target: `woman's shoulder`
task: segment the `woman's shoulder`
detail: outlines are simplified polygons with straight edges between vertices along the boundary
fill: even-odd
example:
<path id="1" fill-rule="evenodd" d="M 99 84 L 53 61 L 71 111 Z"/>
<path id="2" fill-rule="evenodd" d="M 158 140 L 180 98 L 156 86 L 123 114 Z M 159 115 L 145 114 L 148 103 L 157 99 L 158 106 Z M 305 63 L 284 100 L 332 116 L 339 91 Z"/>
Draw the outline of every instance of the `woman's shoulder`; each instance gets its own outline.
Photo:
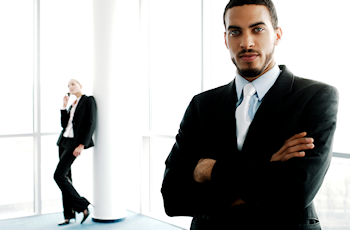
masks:
<path id="1" fill-rule="evenodd" d="M 94 96 L 90 95 L 91 96 L 84 95 L 83 94 L 82 99 L 84 98 L 84 101 L 91 105 L 92 105 L 96 106 L 96 102 Z"/>
<path id="2" fill-rule="evenodd" d="M 95 101 L 95 100 L 94 96 L 90 95 L 90 96 L 84 94 L 82 97 L 83 99 L 84 97 L 84 101 L 86 99 L 91 101 Z"/>
<path id="3" fill-rule="evenodd" d="M 88 96 L 84 94 L 85 95 L 82 95 L 80 100 L 79 103 L 84 104 L 92 104 L 92 103 L 96 104 L 95 98 L 92 96 Z"/>

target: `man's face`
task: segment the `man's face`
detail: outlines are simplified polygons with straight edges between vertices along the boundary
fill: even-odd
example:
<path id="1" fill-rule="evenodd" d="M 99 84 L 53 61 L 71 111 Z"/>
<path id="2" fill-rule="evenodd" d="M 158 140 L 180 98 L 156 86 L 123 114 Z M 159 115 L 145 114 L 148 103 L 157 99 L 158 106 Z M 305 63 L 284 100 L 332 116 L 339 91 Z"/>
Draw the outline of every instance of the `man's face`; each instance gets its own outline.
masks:
<path id="1" fill-rule="evenodd" d="M 226 24 L 225 41 L 226 46 L 229 50 L 231 57 L 239 72 L 242 76 L 252 80 L 266 72 L 274 66 L 274 49 L 281 39 L 282 33 L 280 28 L 274 30 L 272 26 L 271 19 L 268 8 L 262 5 L 245 5 L 241 6 L 237 6 L 230 9 L 226 12 L 225 19 Z"/>

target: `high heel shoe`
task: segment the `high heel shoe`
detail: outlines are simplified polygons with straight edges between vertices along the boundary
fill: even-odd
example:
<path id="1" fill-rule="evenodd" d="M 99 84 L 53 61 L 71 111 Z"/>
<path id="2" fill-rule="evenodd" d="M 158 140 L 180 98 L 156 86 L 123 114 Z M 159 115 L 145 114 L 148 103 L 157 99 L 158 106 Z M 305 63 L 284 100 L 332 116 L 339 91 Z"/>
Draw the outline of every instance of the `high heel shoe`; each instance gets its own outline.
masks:
<path id="1" fill-rule="evenodd" d="M 88 208 L 87 207 L 84 211 L 86 210 L 86 215 L 84 212 L 84 216 L 81 222 L 82 225 L 83 223 L 88 217 L 90 213 Z"/>
<path id="2" fill-rule="evenodd" d="M 70 219 L 66 219 L 58 223 L 59 226 L 66 225 L 68 225 L 69 224 L 71 219 L 75 219 L 76 218 L 72 218 Z"/>

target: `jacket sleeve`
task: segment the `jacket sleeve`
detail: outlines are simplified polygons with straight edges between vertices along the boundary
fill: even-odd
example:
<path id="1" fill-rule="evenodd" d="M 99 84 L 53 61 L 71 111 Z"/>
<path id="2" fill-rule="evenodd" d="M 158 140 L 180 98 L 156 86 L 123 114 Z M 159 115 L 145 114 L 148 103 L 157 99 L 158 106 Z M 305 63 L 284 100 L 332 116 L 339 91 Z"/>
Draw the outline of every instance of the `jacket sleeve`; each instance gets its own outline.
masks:
<path id="1" fill-rule="evenodd" d="M 83 144 L 85 147 L 89 146 L 94 131 L 96 126 L 97 114 L 97 108 L 95 100 L 93 96 L 89 96 L 91 97 L 88 97 L 86 103 L 86 107 L 84 117 L 84 122 L 79 130 L 78 141 L 79 144 Z"/>
<path id="2" fill-rule="evenodd" d="M 214 191 L 210 183 L 198 183 L 193 180 L 193 172 L 200 158 L 202 149 L 204 147 L 200 137 L 201 129 L 199 124 L 198 105 L 196 102 L 196 98 L 194 98 L 189 105 L 181 122 L 179 131 L 176 137 L 176 141 L 165 163 L 166 165 L 161 191 L 163 197 L 165 212 L 170 216 L 192 216 L 204 214 L 208 214 L 216 210 L 216 205 L 221 203 L 216 200 L 218 196 L 214 196 Z"/>
<path id="3" fill-rule="evenodd" d="M 69 113 L 67 112 L 71 110 L 70 109 L 67 111 L 66 109 L 62 110 L 61 111 L 61 124 L 62 128 L 66 128 L 68 124 L 69 118 Z"/>
<path id="4" fill-rule="evenodd" d="M 245 202 L 253 204 L 265 204 L 281 212 L 291 212 L 305 208 L 311 203 L 322 184 L 323 180 L 331 161 L 333 135 L 335 131 L 338 106 L 338 91 L 333 87 L 327 86 L 322 88 L 308 101 L 296 123 L 296 130 L 306 131 L 308 137 L 313 137 L 315 146 L 314 149 L 305 151 L 305 157 L 296 157 L 284 162 L 262 162 L 253 164 L 250 162 L 232 162 L 221 160 L 217 161 L 212 172 L 212 182 L 220 184 L 228 190 L 232 189 L 232 184 L 239 184 L 234 188 Z"/>

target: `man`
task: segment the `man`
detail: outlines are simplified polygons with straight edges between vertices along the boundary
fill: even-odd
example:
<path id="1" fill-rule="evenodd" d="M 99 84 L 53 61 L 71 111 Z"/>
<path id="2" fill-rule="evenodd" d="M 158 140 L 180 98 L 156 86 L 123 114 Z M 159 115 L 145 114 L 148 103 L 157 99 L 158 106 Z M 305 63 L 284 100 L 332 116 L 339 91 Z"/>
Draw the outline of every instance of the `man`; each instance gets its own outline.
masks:
<path id="1" fill-rule="evenodd" d="M 212 229 L 302 229 L 316 230 L 321 228 L 313 203 L 313 199 L 320 187 L 330 164 L 332 140 L 335 129 L 338 101 L 338 94 L 335 88 L 326 84 L 294 76 L 285 66 L 276 66 L 274 58 L 274 50 L 282 38 L 282 30 L 278 26 L 277 16 L 273 3 L 269 0 L 231 0 L 226 7 L 224 14 L 225 42 L 237 71 L 235 79 L 227 85 L 196 95 L 189 105 L 184 116 L 172 150 L 167 159 L 162 189 L 165 211 L 170 216 L 193 216 L 191 229 L 197 230 Z"/>

